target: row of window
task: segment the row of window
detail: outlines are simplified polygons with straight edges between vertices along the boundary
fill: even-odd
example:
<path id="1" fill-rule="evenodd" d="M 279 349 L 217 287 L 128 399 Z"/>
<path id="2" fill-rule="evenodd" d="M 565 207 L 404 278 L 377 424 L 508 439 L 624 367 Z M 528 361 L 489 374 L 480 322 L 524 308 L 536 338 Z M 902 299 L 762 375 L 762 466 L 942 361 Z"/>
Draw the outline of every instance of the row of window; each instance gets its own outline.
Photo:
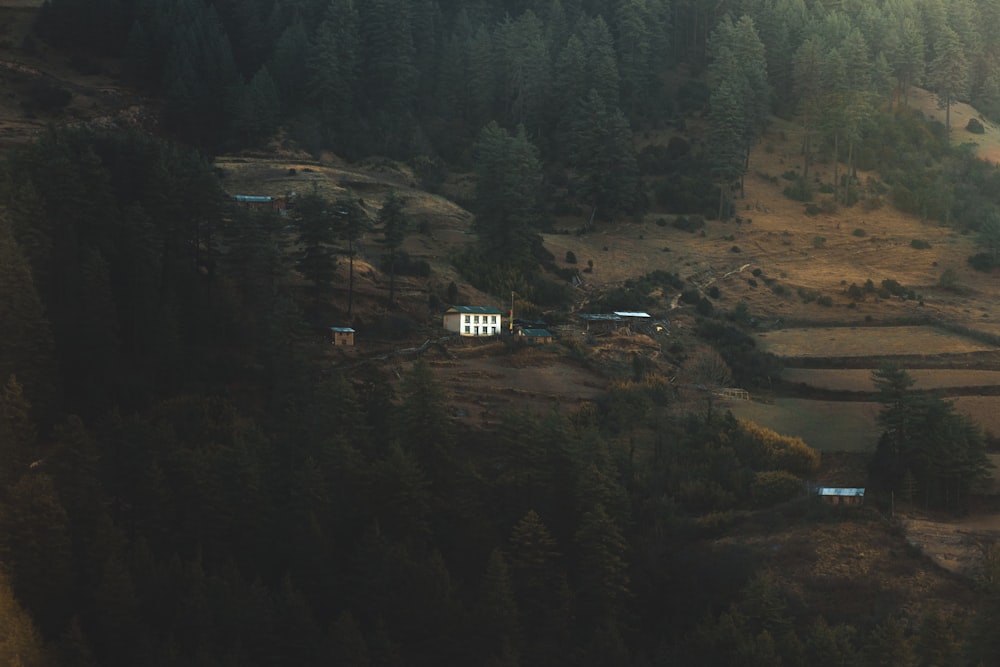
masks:
<path id="1" fill-rule="evenodd" d="M 475 335 L 497 335 L 497 327 L 495 326 L 492 327 L 492 332 L 488 331 L 488 326 L 483 326 L 481 332 L 479 326 L 474 326 L 474 332 L 472 331 L 470 326 L 466 324 L 465 329 L 465 333 Z"/>
<path id="2" fill-rule="evenodd" d="M 486 315 L 482 315 L 482 323 L 487 323 L 488 321 L 492 323 L 497 323 L 497 315 L 488 316 L 493 319 L 488 320 Z M 479 324 L 480 322 L 480 316 L 475 314 L 474 319 L 474 323 Z M 466 324 L 470 323 L 470 315 L 466 314 L 464 320 Z M 466 331 L 468 334 L 468 327 L 466 327 Z"/>

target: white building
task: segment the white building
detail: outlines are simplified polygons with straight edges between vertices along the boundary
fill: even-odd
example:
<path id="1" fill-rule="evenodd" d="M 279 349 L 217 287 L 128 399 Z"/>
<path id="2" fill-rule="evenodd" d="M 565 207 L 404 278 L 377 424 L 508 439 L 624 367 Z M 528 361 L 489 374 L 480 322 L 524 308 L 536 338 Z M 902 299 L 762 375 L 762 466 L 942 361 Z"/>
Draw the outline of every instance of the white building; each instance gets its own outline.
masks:
<path id="1" fill-rule="evenodd" d="M 453 306 L 444 313 L 443 320 L 444 328 L 449 331 L 457 333 L 463 336 L 501 336 L 503 325 L 503 315 L 500 310 L 492 307 L 478 306 Z"/>

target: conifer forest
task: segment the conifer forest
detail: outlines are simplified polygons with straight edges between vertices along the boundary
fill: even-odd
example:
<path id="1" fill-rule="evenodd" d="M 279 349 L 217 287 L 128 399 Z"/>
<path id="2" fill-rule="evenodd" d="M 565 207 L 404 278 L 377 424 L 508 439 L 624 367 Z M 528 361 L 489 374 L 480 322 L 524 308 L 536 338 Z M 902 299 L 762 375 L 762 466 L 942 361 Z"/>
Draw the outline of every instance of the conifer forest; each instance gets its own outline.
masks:
<path id="1" fill-rule="evenodd" d="M 730 531 L 752 524 L 763 542 L 788 525 L 826 531 L 840 521 L 869 521 L 888 533 L 897 529 L 874 502 L 863 519 L 799 498 L 822 458 L 809 444 L 735 417 L 708 398 L 679 410 L 674 386 L 639 357 L 587 408 L 536 414 L 510 409 L 483 426 L 457 419 L 432 364 L 420 358 L 400 373 L 371 363 L 346 371 L 326 361 L 331 315 L 368 317 L 352 299 L 346 313 L 331 306 L 331 295 L 354 287 L 354 247 L 362 233 L 379 237 L 389 312 L 396 308 L 397 278 L 421 274 L 401 247 L 416 226 L 393 195 L 372 216 L 354 199 L 302 192 L 289 215 L 235 209 L 215 157 L 264 150 L 276 136 L 315 158 L 329 152 L 348 162 L 376 157 L 409 165 L 423 190 L 438 191 L 449 174 L 470 174 L 473 242 L 447 257 L 463 280 L 504 305 L 515 289 L 527 312 L 568 314 L 573 294 L 539 235 L 568 210 L 613 235 L 616 223 L 657 209 L 714 221 L 738 216 L 752 152 L 775 117 L 798 123 L 804 137 L 788 196 L 808 201 L 816 155 L 833 156 L 844 172 L 831 195 L 846 207 L 862 195 L 852 171 L 878 171 L 892 187 L 887 204 L 975 239 L 983 281 L 1000 262 L 1000 171 L 949 142 L 952 103 L 972 104 L 987 123 L 1000 122 L 1000 2 L 984 0 L 44 0 L 21 50 L 55 49 L 85 62 L 114 63 L 119 83 L 150 101 L 161 120 L 154 131 L 109 129 L 82 122 L 52 121 L 29 142 L 0 151 L 0 664 L 24 667 L 259 667 L 333 665 L 348 667 L 985 666 L 1000 664 L 1000 549 L 976 582 L 951 582 L 950 604 L 909 613 L 877 577 L 850 574 L 809 597 L 777 576 Z M 869 486 L 931 512 L 961 513 L 989 469 L 990 435 L 946 400 L 916 390 L 906 370 L 888 363 L 872 375 L 880 437 L 867 464 Z M 684 358 L 696 385 L 762 388 L 779 374 L 779 359 L 754 347 L 747 312 L 723 313 L 678 276 L 651 269 L 593 308 L 644 310 L 643 294 L 674 288 L 699 319 L 690 334 L 712 351 Z M 929 124 L 908 109 L 915 86 L 935 94 L 945 123 Z M 635 136 L 676 129 L 669 145 L 637 148 Z M 431 294 L 434 337 L 448 296 Z M 51 90 L 37 100 L 42 109 L 66 104 Z M 704 132 L 686 132 L 695 116 Z"/>

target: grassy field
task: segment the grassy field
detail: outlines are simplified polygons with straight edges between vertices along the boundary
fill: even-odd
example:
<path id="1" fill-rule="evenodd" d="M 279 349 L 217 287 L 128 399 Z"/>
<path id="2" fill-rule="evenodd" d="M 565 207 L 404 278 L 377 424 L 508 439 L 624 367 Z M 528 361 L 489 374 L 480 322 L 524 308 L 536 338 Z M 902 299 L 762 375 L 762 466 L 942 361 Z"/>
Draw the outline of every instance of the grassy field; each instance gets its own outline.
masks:
<path id="1" fill-rule="evenodd" d="M 895 355 L 913 355 L 920 356 L 988 351 L 996 347 L 928 326 L 894 326 L 890 327 L 859 327 L 793 328 L 758 334 L 758 344 L 765 350 L 781 357 L 791 358 L 814 357 L 857 357 Z"/>
<path id="2" fill-rule="evenodd" d="M 817 388 L 841 391 L 852 391 L 867 392 L 875 389 L 871 376 L 874 369 L 807 369 L 789 368 L 782 371 L 782 380 L 793 383 L 801 383 Z M 955 387 L 987 387 L 1000 386 L 1000 371 L 948 369 L 910 369 L 906 372 L 914 379 L 916 389 L 945 389 Z"/>
<path id="3" fill-rule="evenodd" d="M 752 421 L 785 435 L 801 437 L 809 446 L 820 451 L 874 451 L 879 432 L 875 419 L 880 409 L 879 404 L 867 402 L 845 402 L 784 398 L 778 398 L 772 405 L 750 401 L 733 401 L 728 406 L 735 416 Z"/>

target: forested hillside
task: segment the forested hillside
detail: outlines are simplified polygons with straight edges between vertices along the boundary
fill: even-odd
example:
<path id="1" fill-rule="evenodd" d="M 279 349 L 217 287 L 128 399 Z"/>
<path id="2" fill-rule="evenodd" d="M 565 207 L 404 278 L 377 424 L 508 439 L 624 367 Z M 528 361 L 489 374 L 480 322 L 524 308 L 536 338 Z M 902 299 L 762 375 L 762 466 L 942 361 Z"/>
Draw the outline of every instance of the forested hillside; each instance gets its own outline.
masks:
<path id="1" fill-rule="evenodd" d="M 795 502 L 821 459 L 807 444 L 719 412 L 709 392 L 685 404 L 667 374 L 635 353 L 592 406 L 540 415 L 510 411 L 481 426 L 457 418 L 431 365 L 334 367 L 324 354 L 333 283 L 351 281 L 357 235 L 378 228 L 392 280 L 407 262 L 397 253 L 410 224 L 395 194 L 377 202 L 304 192 L 289 217 L 232 208 L 211 155 L 266 147 L 406 161 L 426 189 L 440 188 L 448 172 L 471 172 L 477 244 L 448 258 L 471 285 L 503 298 L 514 287 L 528 312 L 568 310 L 570 295 L 539 235 L 558 216 L 577 216 L 581 236 L 647 210 L 691 216 L 690 227 L 738 213 L 752 149 L 775 114 L 800 124 L 802 148 L 785 194 L 804 203 L 821 190 L 838 206 L 891 204 L 926 219 L 978 231 L 986 250 L 978 265 L 990 271 L 1000 246 L 999 172 L 948 142 L 948 129 L 907 110 L 909 89 L 924 84 L 942 99 L 973 101 L 988 118 L 1000 118 L 1000 6 L 991 0 L 803 1 L 602 0 L 48 0 L 37 14 L 37 40 L 119 74 L 161 108 L 160 136 L 57 125 L 3 158 L 0 199 L 0 664 L 35 666 L 436 665 L 979 665 L 1000 660 L 993 629 L 1000 613 L 995 555 L 976 588 L 930 570 L 880 518 Z M 895 485 L 913 467 L 932 507 L 962 505 L 984 468 L 982 433 L 943 403 L 914 398 L 906 375 L 886 371 L 880 472 Z M 703 317 L 671 354 L 690 389 L 762 382 L 777 366 L 747 335 L 748 312 L 720 313 L 695 288 L 681 295 Z M 617 304 L 686 285 L 676 273 L 650 269 L 616 291 Z M 957 432 L 968 455 L 951 468 L 924 459 Z M 779 545 L 773 535 L 787 525 L 817 532 Z M 577 343 L 563 351 L 574 363 L 596 366 Z M 782 567 L 803 564 L 814 571 L 793 581 Z M 883 182 L 860 182 L 855 171 L 878 169 Z M 862 552 L 837 542 L 845 534 L 867 542 Z"/>

